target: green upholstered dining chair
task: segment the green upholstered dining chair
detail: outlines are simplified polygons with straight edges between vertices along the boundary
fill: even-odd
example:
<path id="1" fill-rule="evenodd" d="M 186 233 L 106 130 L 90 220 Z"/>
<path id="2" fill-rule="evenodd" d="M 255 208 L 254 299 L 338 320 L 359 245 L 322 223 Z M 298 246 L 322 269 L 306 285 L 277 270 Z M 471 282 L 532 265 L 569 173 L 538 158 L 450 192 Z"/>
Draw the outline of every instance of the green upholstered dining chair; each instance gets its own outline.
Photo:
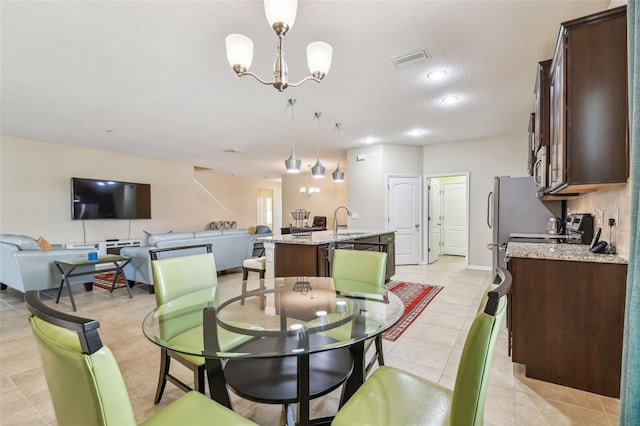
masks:
<path id="1" fill-rule="evenodd" d="M 386 366 L 376 369 L 373 373 L 339 411 L 332 422 L 332 426 L 357 425 L 433 425 L 478 426 L 483 424 L 485 395 L 490 365 L 501 323 L 506 311 L 507 295 L 511 287 L 511 277 L 508 271 L 499 270 L 500 286 L 489 291 L 484 309 L 477 314 L 468 333 L 463 350 L 453 391 L 435 383 L 397 368 Z"/>
<path id="2" fill-rule="evenodd" d="M 211 244 L 198 245 L 151 250 L 150 254 L 156 302 L 158 306 L 180 297 L 196 291 L 210 289 L 215 292 L 215 299 L 217 302 L 217 270 Z M 186 392 L 193 390 L 205 393 L 205 358 L 183 354 L 161 348 L 161 361 L 158 384 L 154 400 L 156 404 L 160 402 L 167 380 Z M 182 330 L 175 329 L 175 323 L 172 330 L 166 330 L 165 339 L 178 342 L 182 339 L 188 339 L 191 347 L 195 343 L 201 345 L 204 349 L 203 335 L 200 328 L 202 320 L 201 315 L 192 319 L 191 325 L 188 317 L 183 318 Z M 172 358 L 192 370 L 194 377 L 194 389 L 187 385 L 177 377 L 170 373 L 170 362 Z M 226 330 L 220 330 L 218 334 L 219 343 L 222 350 L 234 347 L 245 341 L 250 337 L 237 335 Z M 179 255 L 182 251 L 188 255 Z M 196 338 L 200 342 L 192 342 Z"/>
<path id="3" fill-rule="evenodd" d="M 371 293 L 382 291 L 384 287 L 386 271 L 386 264 L 387 254 L 383 252 L 356 250 L 335 249 L 333 253 L 331 272 L 337 290 L 341 291 Z M 368 351 L 373 341 L 375 341 L 375 355 L 366 363 L 365 374 L 369 373 L 377 361 L 379 366 L 384 365 L 384 360 L 382 342 L 382 334 L 365 342 L 365 353 Z M 346 332 L 350 334 L 351 326 L 342 326 L 332 333 Z M 327 334 L 332 335 L 330 330 Z"/>
<path id="4" fill-rule="evenodd" d="M 28 291 L 25 295 L 26 304 L 32 314 L 28 319 L 37 342 L 58 425 L 107 425 L 120 426 L 135 425 L 135 418 L 125 383 L 115 358 L 109 348 L 102 344 L 98 331 L 99 323 L 93 320 L 74 316 L 57 311 L 44 304 L 40 299 L 37 291 Z M 145 425 L 161 425 L 172 426 L 180 424 L 199 425 L 221 424 L 230 425 L 252 425 L 256 424 L 197 392 L 189 392 L 167 406 L 143 423 Z"/>

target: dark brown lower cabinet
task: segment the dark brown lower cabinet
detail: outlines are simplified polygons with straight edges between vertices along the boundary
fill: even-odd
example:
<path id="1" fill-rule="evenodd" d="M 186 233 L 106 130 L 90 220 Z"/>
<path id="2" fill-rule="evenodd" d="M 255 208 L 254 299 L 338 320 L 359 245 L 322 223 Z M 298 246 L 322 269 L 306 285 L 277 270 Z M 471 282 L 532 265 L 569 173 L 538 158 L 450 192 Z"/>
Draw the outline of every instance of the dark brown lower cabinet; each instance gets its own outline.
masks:
<path id="1" fill-rule="evenodd" d="M 583 262 L 522 258 L 510 258 L 507 266 L 513 277 L 512 291 L 508 303 L 508 321 L 512 361 L 526 365 L 526 376 L 612 397 L 619 397 L 626 286 L 627 265 L 621 264 Z"/>
<path id="2" fill-rule="evenodd" d="M 327 277 L 331 275 L 329 260 L 329 244 L 293 244 L 276 242 L 274 260 L 274 273 L 276 277 L 297 276 L 314 276 Z M 377 236 L 360 238 L 354 240 L 335 243 L 335 248 L 345 248 L 359 250 L 372 250 L 377 251 L 384 250 L 388 252 L 386 282 L 395 274 L 395 234 L 391 232 Z"/>

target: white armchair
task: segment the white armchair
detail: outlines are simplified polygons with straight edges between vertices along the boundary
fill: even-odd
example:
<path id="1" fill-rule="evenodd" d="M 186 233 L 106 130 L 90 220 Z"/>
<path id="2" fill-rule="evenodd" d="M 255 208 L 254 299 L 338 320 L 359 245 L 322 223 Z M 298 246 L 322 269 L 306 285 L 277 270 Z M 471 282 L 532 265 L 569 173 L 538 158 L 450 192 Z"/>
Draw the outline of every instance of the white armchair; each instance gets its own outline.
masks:
<path id="1" fill-rule="evenodd" d="M 49 250 L 44 250 L 39 247 L 36 240 L 27 236 L 8 234 L 0 234 L 0 278 L 1 288 L 11 287 L 23 293 L 30 290 L 43 290 L 60 287 L 61 275 L 53 262 L 59 260 L 86 258 L 88 253 L 96 250 L 86 249 L 68 249 L 56 248 Z M 79 284 L 87 281 L 92 282 L 90 275 L 70 278 L 70 284 Z M 86 268 L 94 268 L 92 265 Z"/>

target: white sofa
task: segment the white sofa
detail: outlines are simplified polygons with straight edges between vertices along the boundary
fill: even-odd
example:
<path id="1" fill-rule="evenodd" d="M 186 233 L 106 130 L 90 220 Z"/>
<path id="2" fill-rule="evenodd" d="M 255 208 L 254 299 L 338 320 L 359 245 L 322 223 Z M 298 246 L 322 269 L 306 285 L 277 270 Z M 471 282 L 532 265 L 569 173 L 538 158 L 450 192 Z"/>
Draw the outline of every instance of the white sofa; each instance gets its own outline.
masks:
<path id="1" fill-rule="evenodd" d="M 252 257 L 254 245 L 254 238 L 263 236 L 267 234 L 252 235 L 245 229 L 231 229 L 227 230 L 211 230 L 192 232 L 174 232 L 150 235 L 146 245 L 139 247 L 126 247 L 121 250 L 121 255 L 131 257 L 132 261 L 123 269 L 129 282 L 141 283 L 153 286 L 153 279 L 151 267 L 150 251 L 155 249 L 181 247 L 205 244 L 211 244 L 217 270 L 221 271 L 241 267 L 244 260 Z M 192 253 L 182 250 L 172 254 L 176 256 L 183 256 Z M 165 257 L 172 255 L 170 251 Z"/>
<path id="2" fill-rule="evenodd" d="M 28 236 L 9 234 L 0 234 L 0 278 L 1 288 L 11 287 L 23 293 L 30 290 L 43 290 L 60 287 L 61 275 L 54 263 L 55 260 L 65 260 L 81 258 L 87 258 L 88 253 L 96 250 L 84 249 L 72 249 L 54 248 L 50 250 L 44 250 L 40 248 L 36 240 Z M 90 275 L 69 278 L 70 284 L 92 283 L 93 279 Z M 93 265 L 87 266 L 84 270 L 94 269 Z"/>

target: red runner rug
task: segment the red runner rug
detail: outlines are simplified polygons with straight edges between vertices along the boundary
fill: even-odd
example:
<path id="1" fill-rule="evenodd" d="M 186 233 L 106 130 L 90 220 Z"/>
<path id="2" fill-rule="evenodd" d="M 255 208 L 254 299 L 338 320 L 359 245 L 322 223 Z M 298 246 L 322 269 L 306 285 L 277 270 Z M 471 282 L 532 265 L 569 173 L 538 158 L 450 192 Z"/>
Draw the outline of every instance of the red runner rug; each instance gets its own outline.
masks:
<path id="1" fill-rule="evenodd" d="M 96 273 L 94 279 L 94 286 L 97 287 L 108 290 L 110 290 L 112 285 L 115 272 L 106 272 L 104 273 Z M 118 275 L 118 279 L 114 288 L 116 289 L 125 287 L 124 281 L 122 275 Z"/>
<path id="2" fill-rule="evenodd" d="M 443 288 L 442 286 L 432 285 L 399 281 L 391 281 L 385 285 L 385 288 L 398 296 L 402 301 L 405 307 L 404 313 L 395 326 L 383 333 L 382 337 L 388 340 L 395 341 L 402 335 L 427 306 Z"/>

